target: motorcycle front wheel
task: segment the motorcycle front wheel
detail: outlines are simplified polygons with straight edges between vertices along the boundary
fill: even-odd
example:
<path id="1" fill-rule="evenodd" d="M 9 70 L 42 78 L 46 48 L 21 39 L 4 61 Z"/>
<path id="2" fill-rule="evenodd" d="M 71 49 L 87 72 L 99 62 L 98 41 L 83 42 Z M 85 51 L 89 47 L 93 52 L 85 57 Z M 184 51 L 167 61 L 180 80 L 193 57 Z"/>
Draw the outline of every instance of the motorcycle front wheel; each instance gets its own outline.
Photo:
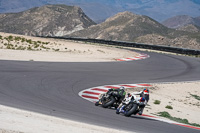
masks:
<path id="1" fill-rule="evenodd" d="M 132 108 L 128 110 L 125 111 L 124 115 L 127 117 L 131 116 L 132 114 L 136 114 L 138 106 L 137 104 L 132 104 Z"/>
<path id="2" fill-rule="evenodd" d="M 102 107 L 106 108 L 113 105 L 115 101 L 115 99 L 112 95 L 107 103 L 107 101 L 102 101 Z"/>

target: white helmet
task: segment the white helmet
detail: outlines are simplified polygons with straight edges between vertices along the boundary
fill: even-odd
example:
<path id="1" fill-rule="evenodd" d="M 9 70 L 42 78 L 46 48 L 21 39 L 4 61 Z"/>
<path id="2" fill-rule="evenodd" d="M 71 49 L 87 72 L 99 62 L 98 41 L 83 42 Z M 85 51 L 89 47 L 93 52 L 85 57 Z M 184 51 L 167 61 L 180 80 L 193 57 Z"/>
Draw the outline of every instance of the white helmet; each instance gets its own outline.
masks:
<path id="1" fill-rule="evenodd" d="M 118 89 L 124 90 L 125 92 L 125 87 L 122 86 Z"/>

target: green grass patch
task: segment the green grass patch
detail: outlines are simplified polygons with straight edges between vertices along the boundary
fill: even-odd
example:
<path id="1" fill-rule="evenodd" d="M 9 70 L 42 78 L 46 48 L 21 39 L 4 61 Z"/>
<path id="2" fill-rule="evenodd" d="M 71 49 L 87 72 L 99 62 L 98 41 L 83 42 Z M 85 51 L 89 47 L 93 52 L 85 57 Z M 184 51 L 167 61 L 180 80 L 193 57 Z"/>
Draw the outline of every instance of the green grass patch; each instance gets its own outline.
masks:
<path id="1" fill-rule="evenodd" d="M 162 102 L 158 100 L 156 100 L 155 99 L 154 104 L 160 104 Z"/>
<path id="2" fill-rule="evenodd" d="M 165 108 L 169 109 L 173 109 L 173 107 L 169 105 L 168 104 Z"/>
<path id="3" fill-rule="evenodd" d="M 198 100 L 200 100 L 200 96 L 192 94 L 190 94 L 191 96 Z"/>
<path id="4" fill-rule="evenodd" d="M 156 115 L 163 117 L 164 117 L 177 122 L 190 125 L 198 127 L 200 127 L 200 124 L 192 123 L 188 123 L 190 122 L 186 119 L 179 118 L 175 117 L 172 117 L 168 112 L 164 111 L 165 112 L 158 112 L 158 114 Z"/>

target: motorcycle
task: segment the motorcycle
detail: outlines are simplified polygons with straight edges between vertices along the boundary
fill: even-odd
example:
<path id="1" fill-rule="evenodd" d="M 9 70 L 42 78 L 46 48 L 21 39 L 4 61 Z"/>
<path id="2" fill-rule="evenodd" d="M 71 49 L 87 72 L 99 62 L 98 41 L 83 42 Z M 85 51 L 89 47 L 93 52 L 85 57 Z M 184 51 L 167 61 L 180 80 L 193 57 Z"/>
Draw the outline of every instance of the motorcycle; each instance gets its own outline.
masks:
<path id="1" fill-rule="evenodd" d="M 114 91 L 108 91 L 108 92 L 100 96 L 99 99 L 95 104 L 96 106 L 100 105 L 105 108 L 109 108 L 108 107 L 110 108 L 113 107 L 117 108 L 120 104 L 121 103 L 120 100 L 121 97 L 119 97 L 118 92 Z"/>
<path id="2" fill-rule="evenodd" d="M 122 113 L 127 117 L 131 116 L 132 114 L 136 115 L 139 111 L 139 103 L 140 103 L 135 95 L 131 95 L 131 96 L 126 97 L 122 102 L 120 106 L 117 108 L 116 113 L 117 114 L 118 114 Z"/>

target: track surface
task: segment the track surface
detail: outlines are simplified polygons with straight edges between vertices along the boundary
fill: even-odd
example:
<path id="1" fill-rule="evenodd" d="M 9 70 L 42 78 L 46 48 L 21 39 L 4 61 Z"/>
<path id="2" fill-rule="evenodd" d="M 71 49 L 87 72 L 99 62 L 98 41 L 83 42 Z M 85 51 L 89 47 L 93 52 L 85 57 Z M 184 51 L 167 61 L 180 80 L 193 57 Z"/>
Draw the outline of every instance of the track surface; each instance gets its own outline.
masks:
<path id="1" fill-rule="evenodd" d="M 121 115 L 116 115 L 114 110 L 97 107 L 92 103 L 79 97 L 78 94 L 81 90 L 96 86 L 115 84 L 153 83 L 154 82 L 166 82 L 185 81 L 200 80 L 200 59 L 190 57 L 186 57 L 170 55 L 165 55 L 154 53 L 147 53 L 151 57 L 145 60 L 126 62 L 94 63 L 55 63 L 33 62 L 7 61 L 0 61 L 0 104 L 20 108 L 58 117 L 71 119 L 98 125 L 138 132 L 145 132 L 160 133 L 164 132 L 177 133 L 177 132 L 184 133 L 199 132 L 199 130 L 192 129 L 174 125 L 138 116 L 134 116 L 127 118 Z"/>

